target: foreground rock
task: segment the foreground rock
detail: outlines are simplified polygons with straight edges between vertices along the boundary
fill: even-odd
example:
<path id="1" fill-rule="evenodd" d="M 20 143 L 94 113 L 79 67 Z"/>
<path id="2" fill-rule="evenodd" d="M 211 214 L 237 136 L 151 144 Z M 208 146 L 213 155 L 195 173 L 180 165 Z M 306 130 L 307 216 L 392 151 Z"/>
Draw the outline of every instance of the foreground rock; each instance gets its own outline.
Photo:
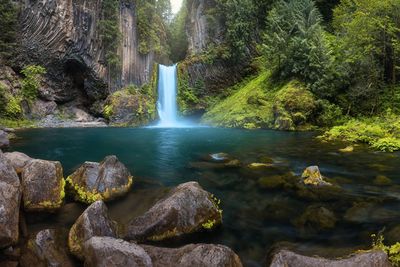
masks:
<path id="1" fill-rule="evenodd" d="M 130 188 L 133 182 L 133 178 L 126 167 L 120 162 L 116 156 L 107 156 L 101 163 L 91 162 L 86 162 L 71 175 L 67 179 L 69 186 L 72 190 L 77 200 L 87 203 L 92 203 L 98 200 L 109 200 L 125 194 Z"/>
<path id="2" fill-rule="evenodd" d="M 223 245 L 201 244 L 191 244 L 180 248 L 164 248 L 149 246 L 142 246 L 146 252 L 150 255 L 154 267 L 175 266 L 186 266 L 207 267 L 212 266 L 241 267 L 242 264 L 238 256 L 229 248 Z"/>
<path id="3" fill-rule="evenodd" d="M 22 180 L 23 200 L 24 206 L 27 211 L 52 211 L 61 207 L 65 195 L 64 190 L 65 182 L 63 178 L 63 169 L 60 162 L 34 159 L 28 162 L 22 172 Z"/>
<path id="4" fill-rule="evenodd" d="M 0 131 L 0 149 L 3 148 L 5 148 L 9 146 L 9 140 L 8 135 L 5 131 L 1 130 Z"/>
<path id="5" fill-rule="evenodd" d="M 114 222 L 110 219 L 107 212 L 107 208 L 103 201 L 97 201 L 87 208 L 77 220 L 70 230 L 68 238 L 68 245 L 71 252 L 73 254 L 79 258 L 83 259 L 83 248 L 84 242 L 88 240 L 94 236 L 99 236 L 116 237 L 116 226 Z"/>
<path id="6" fill-rule="evenodd" d="M 5 157 L 10 161 L 15 170 L 18 174 L 21 174 L 23 169 L 32 158 L 23 153 L 17 152 L 10 152 L 8 153 L 4 153 Z"/>
<path id="7" fill-rule="evenodd" d="M 93 237 L 84 243 L 84 252 L 85 250 L 84 258 L 86 267 L 126 267 L 131 266 L 152 267 L 153 265 L 150 257 L 143 248 L 133 243 L 130 243 L 123 240 L 109 237 Z"/>
<path id="8" fill-rule="evenodd" d="M 342 259 L 332 260 L 323 258 L 303 256 L 287 250 L 281 250 L 273 256 L 272 261 L 269 267 L 321 267 L 319 266 L 328 267 L 390 267 L 392 266 L 388 259 L 387 255 L 382 251 L 372 251 L 354 254 L 348 258 Z"/>
<path id="9" fill-rule="evenodd" d="M 56 230 L 52 229 L 47 229 L 39 232 L 35 235 L 35 237 L 29 240 L 27 247 L 22 256 L 20 262 L 20 267 L 43 266 L 53 266 L 72 267 L 74 266 L 73 262 L 69 256 L 65 244 L 65 242 L 60 232 Z"/>
<path id="10" fill-rule="evenodd" d="M 318 166 L 310 166 L 305 169 L 302 175 L 303 182 L 305 185 L 320 186 L 327 186 L 331 185 L 330 183 L 325 181 L 322 176 L 319 170 Z"/>
<path id="11" fill-rule="evenodd" d="M 197 182 L 189 182 L 180 185 L 171 191 L 168 196 L 158 202 L 148 211 L 143 215 L 132 220 L 129 224 L 126 238 L 130 240 L 151 240 L 156 241 L 191 233 L 203 229 L 211 229 L 222 223 L 222 210 L 219 209 L 217 200 L 209 193 L 201 188 Z"/>
<path id="12" fill-rule="evenodd" d="M 10 162 L 4 155 L 0 149 L 0 249 L 17 243 L 19 236 L 19 211 L 21 195 L 21 190 L 20 181 L 17 175 Z"/>

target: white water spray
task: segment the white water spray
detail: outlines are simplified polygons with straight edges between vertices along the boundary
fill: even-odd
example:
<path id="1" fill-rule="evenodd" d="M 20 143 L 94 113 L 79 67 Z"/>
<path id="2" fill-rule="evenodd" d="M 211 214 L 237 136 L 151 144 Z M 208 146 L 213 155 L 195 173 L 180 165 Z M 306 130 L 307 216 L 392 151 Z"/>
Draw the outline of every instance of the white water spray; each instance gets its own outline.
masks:
<path id="1" fill-rule="evenodd" d="M 177 94 L 177 66 L 175 65 L 169 66 L 159 65 L 159 69 L 158 92 L 159 95 L 158 100 L 157 107 L 160 120 L 159 127 L 180 127 L 177 119 L 177 104 L 176 100 Z"/>

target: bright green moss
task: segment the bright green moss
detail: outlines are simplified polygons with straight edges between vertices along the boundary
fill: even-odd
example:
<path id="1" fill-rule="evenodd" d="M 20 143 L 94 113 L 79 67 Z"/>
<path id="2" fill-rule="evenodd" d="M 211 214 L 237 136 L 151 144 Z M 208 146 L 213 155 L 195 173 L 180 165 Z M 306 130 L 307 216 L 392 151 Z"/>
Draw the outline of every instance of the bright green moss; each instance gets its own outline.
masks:
<path id="1" fill-rule="evenodd" d="M 205 229 L 209 229 L 207 230 L 214 228 L 214 227 L 216 224 L 216 220 L 208 220 L 207 222 L 202 224 L 202 227 Z"/>

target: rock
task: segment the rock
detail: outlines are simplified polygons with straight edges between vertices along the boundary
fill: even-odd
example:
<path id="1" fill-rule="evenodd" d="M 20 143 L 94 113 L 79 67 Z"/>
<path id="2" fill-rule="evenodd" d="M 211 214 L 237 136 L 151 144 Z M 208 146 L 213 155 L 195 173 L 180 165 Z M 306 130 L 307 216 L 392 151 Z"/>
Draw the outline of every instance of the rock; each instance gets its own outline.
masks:
<path id="1" fill-rule="evenodd" d="M 116 156 L 108 156 L 100 163 L 90 162 L 86 162 L 81 166 L 71 175 L 66 180 L 69 186 L 72 190 L 75 196 L 76 200 L 88 203 L 92 203 L 98 200 L 103 200 L 105 201 L 113 199 L 124 194 L 129 191 L 133 182 L 133 178 L 127 168 L 120 162 Z"/>
<path id="2" fill-rule="evenodd" d="M 302 175 L 303 182 L 305 185 L 320 186 L 328 186 L 332 185 L 331 183 L 324 181 L 324 180 L 319 170 L 318 166 L 310 166 L 305 169 Z"/>
<path id="3" fill-rule="evenodd" d="M 32 158 L 31 158 L 25 154 L 20 152 L 11 152 L 7 153 L 4 153 L 4 155 L 11 163 L 15 170 L 18 174 L 21 174 L 23 169 Z"/>
<path id="4" fill-rule="evenodd" d="M 22 256 L 20 262 L 21 267 L 32 267 L 30 266 L 43 267 L 52 266 L 73 267 L 74 265 L 72 259 L 68 256 L 68 252 L 66 248 L 65 240 L 59 231 L 52 229 L 47 229 L 39 232 L 32 238 L 28 242 L 27 247 Z"/>
<path id="5" fill-rule="evenodd" d="M 129 224 L 126 238 L 129 240 L 151 240 L 156 241 L 191 233 L 203 229 L 211 229 L 222 223 L 222 210 L 219 209 L 217 200 L 209 193 L 201 188 L 197 182 L 189 182 L 180 185 L 171 191 L 168 196 L 159 201 L 148 211 L 143 215 L 132 220 Z"/>
<path id="6" fill-rule="evenodd" d="M 354 151 L 354 147 L 352 146 L 347 146 L 346 148 L 340 149 L 339 148 L 339 152 L 346 153 L 350 153 Z"/>
<path id="7" fill-rule="evenodd" d="M 5 267 L 18 267 L 19 265 L 18 261 L 12 261 L 6 260 L 4 261 L 0 260 L 0 266 Z"/>
<path id="8" fill-rule="evenodd" d="M 201 267 L 218 266 L 241 267 L 242 264 L 238 256 L 229 248 L 223 245 L 201 244 L 192 244 L 179 248 L 163 248 L 151 246 L 142 246 L 151 258 L 154 267 L 162 267 L 167 266 L 186 267 L 192 266 Z"/>
<path id="9" fill-rule="evenodd" d="M 208 160 L 216 162 L 226 162 L 230 160 L 230 158 L 228 154 L 226 153 L 221 152 L 219 153 L 210 154 L 208 157 Z"/>
<path id="10" fill-rule="evenodd" d="M 34 159 L 27 163 L 22 172 L 21 178 L 22 182 L 23 199 L 24 207 L 27 211 L 52 211 L 61 207 L 65 194 L 64 190 L 65 182 L 63 178 L 63 169 L 61 163 L 56 161 L 50 161 Z"/>
<path id="11" fill-rule="evenodd" d="M 398 216 L 397 211 L 385 208 L 374 203 L 366 202 L 355 202 L 352 207 L 346 210 L 344 217 L 343 217 L 346 221 L 354 223 L 388 223 L 394 221 Z"/>
<path id="12" fill-rule="evenodd" d="M 109 218 L 107 208 L 103 201 L 97 201 L 88 207 L 81 215 L 77 220 L 70 230 L 68 238 L 68 245 L 71 253 L 81 259 L 83 258 L 83 247 L 85 242 L 94 236 L 99 236 L 116 237 L 116 233 L 117 229 L 116 224 Z"/>
<path id="13" fill-rule="evenodd" d="M 252 163 L 247 166 L 247 167 L 254 170 L 261 169 L 269 168 L 273 166 L 273 164 L 267 163 Z"/>
<path id="14" fill-rule="evenodd" d="M 0 248 L 8 247 L 17 243 L 19 238 L 19 211 L 21 196 L 21 188 L 20 181 L 17 174 L 13 168 L 10 161 L 8 160 L 0 150 Z"/>
<path id="15" fill-rule="evenodd" d="M 273 176 L 263 177 L 259 178 L 258 182 L 261 187 L 269 189 L 281 188 L 287 185 L 289 185 L 288 184 L 282 175 L 275 175 Z"/>
<path id="16" fill-rule="evenodd" d="M 387 241 L 389 245 L 399 242 L 400 238 L 400 225 L 396 225 L 388 230 L 385 234 L 385 241 Z"/>
<path id="17" fill-rule="evenodd" d="M 224 162 L 224 166 L 228 168 L 237 168 L 241 167 L 241 162 L 239 161 L 240 160 L 234 159 L 229 161 L 225 163 Z"/>
<path id="18" fill-rule="evenodd" d="M 85 267 L 128 267 L 132 266 L 149 267 L 153 266 L 151 258 L 144 249 L 136 244 L 127 242 L 123 240 L 110 237 L 93 237 L 84 243 L 84 255 Z"/>
<path id="19" fill-rule="evenodd" d="M 57 109 L 57 105 L 56 102 L 52 101 L 45 101 L 38 99 L 36 99 L 32 104 L 30 108 L 31 115 L 35 118 L 37 119 L 46 117 L 47 115 L 54 114 Z"/>
<path id="20" fill-rule="evenodd" d="M 392 180 L 386 176 L 382 175 L 378 175 L 378 177 L 377 175 L 373 182 L 376 185 L 390 185 L 392 184 Z"/>
<path id="21" fill-rule="evenodd" d="M 227 162 L 226 163 L 222 162 L 216 163 L 218 162 L 193 162 L 189 163 L 189 168 L 203 170 L 214 170 L 221 169 L 237 168 L 241 166 L 241 164 L 239 160 L 234 159 Z"/>
<path id="22" fill-rule="evenodd" d="M 382 251 L 375 250 L 366 252 L 362 252 L 354 254 L 347 258 L 341 259 L 332 260 L 323 258 L 303 256 L 287 250 L 281 250 L 273 256 L 270 267 L 318 267 L 322 266 L 327 267 L 390 267 L 392 266 L 388 259 L 387 255 Z"/>
<path id="23" fill-rule="evenodd" d="M 0 130 L 0 148 L 4 148 L 8 147 L 10 143 L 9 140 L 8 136 L 6 132 L 2 130 Z"/>
<path id="24" fill-rule="evenodd" d="M 313 230 L 318 231 L 323 230 L 330 229 L 334 228 L 337 221 L 337 219 L 334 213 L 328 209 L 324 207 L 317 205 L 312 205 L 307 207 L 303 214 L 299 217 L 294 220 L 293 223 L 296 227 L 300 228 L 301 231 Z"/>

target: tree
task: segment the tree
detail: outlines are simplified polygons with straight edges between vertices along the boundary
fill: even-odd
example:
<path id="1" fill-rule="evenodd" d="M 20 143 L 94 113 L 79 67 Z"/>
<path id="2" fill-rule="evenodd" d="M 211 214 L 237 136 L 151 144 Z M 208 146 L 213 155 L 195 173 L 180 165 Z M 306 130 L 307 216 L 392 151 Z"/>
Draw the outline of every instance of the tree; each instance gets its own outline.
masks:
<path id="1" fill-rule="evenodd" d="M 0 0 L 0 57 L 4 59 L 9 59 L 13 54 L 15 50 L 16 42 L 16 29 L 18 24 L 17 19 L 17 8 L 14 3 L 10 0 Z"/>
<path id="2" fill-rule="evenodd" d="M 171 51 L 170 58 L 173 62 L 177 62 L 181 60 L 185 59 L 188 48 L 188 43 L 186 31 L 187 9 L 186 5 L 186 1 L 184 1 L 180 10 L 172 20 L 169 26 L 169 44 Z"/>

